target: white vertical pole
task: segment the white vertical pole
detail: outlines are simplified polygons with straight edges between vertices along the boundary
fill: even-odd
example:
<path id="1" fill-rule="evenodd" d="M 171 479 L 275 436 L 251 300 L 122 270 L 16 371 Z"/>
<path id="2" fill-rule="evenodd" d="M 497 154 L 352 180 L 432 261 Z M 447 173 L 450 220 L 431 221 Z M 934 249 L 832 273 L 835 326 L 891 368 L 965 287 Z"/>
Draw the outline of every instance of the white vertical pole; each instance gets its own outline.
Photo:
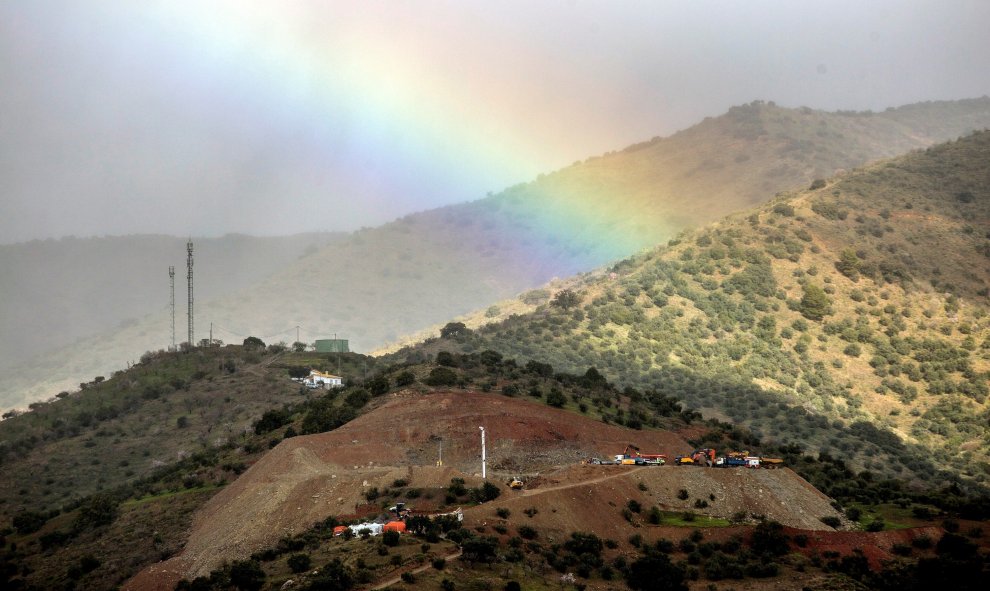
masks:
<path id="1" fill-rule="evenodd" d="M 482 468 L 482 478 L 486 480 L 486 456 L 485 435 L 485 431 L 484 427 L 479 427 L 481 434 L 481 446 Z"/>

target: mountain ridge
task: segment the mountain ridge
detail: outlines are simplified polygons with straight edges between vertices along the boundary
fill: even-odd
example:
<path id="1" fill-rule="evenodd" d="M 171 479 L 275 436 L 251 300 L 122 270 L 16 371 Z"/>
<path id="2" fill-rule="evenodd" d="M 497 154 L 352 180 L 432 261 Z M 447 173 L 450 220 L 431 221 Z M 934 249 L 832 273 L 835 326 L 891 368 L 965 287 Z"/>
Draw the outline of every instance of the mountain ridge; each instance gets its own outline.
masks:
<path id="1" fill-rule="evenodd" d="M 808 109 L 784 109 L 763 101 L 737 107 L 681 132 L 579 162 L 482 200 L 414 214 L 378 228 L 358 231 L 236 295 L 220 300 L 197 299 L 197 326 L 212 322 L 229 330 L 221 338 L 238 340 L 250 334 L 272 335 L 302 324 L 311 335 L 348 337 L 356 350 L 366 350 L 399 340 L 402 336 L 543 284 L 550 279 L 588 270 L 667 240 L 684 227 L 709 222 L 784 190 L 882 156 L 899 153 L 990 124 L 990 98 L 928 103 L 877 113 L 825 113 Z M 92 337 L 66 349 L 35 358 L 10 373 L 0 386 L 0 400 L 7 406 L 21 406 L 118 369 L 144 351 L 163 347 L 167 320 L 160 311 L 120 330 Z M 211 280 L 198 273 L 197 287 Z M 402 311 L 382 316 L 381 310 Z"/>
<path id="2" fill-rule="evenodd" d="M 990 278 L 990 132 L 979 133 L 850 172 L 805 191 L 781 194 L 768 204 L 678 236 L 666 246 L 620 261 L 609 270 L 562 281 L 538 303 L 511 302 L 516 316 L 492 323 L 481 311 L 463 319 L 475 332 L 458 340 L 441 339 L 398 352 L 388 359 L 421 359 L 449 346 L 467 351 L 489 349 L 521 359 L 538 359 L 566 372 L 593 366 L 620 385 L 657 389 L 717 417 L 749 426 L 757 436 L 770 436 L 774 442 L 842 454 L 858 466 L 888 477 L 909 474 L 930 480 L 929 469 L 906 457 L 896 462 L 884 458 L 912 444 L 933 463 L 979 485 L 987 483 L 985 426 L 990 370 L 990 323 L 987 319 Z M 577 295 L 577 302 L 555 304 L 566 289 Z"/>

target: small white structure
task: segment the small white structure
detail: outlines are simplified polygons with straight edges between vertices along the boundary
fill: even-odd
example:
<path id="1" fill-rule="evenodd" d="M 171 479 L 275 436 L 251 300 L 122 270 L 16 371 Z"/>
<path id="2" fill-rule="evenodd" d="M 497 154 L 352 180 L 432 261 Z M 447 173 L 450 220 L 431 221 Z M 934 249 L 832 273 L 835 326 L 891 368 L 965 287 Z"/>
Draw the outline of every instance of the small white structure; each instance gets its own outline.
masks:
<path id="1" fill-rule="evenodd" d="M 314 388 L 323 388 L 325 389 L 343 387 L 343 377 L 321 372 L 316 370 L 311 370 L 309 376 L 302 381 L 307 387 Z"/>
<path id="2" fill-rule="evenodd" d="M 368 532 L 370 536 L 377 536 L 382 534 L 384 526 L 379 523 L 360 523 L 362 524 L 352 525 L 348 527 L 356 537 L 361 535 L 364 530 Z"/>

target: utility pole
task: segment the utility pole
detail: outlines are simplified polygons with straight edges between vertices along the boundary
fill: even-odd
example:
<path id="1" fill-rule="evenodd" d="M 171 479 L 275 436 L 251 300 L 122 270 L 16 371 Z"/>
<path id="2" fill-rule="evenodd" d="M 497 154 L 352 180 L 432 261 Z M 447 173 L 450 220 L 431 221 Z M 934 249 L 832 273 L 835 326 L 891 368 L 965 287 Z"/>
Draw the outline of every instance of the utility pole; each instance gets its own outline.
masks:
<path id="1" fill-rule="evenodd" d="M 169 266 L 170 288 L 170 299 L 171 321 L 171 346 L 170 351 L 176 351 L 175 333 L 175 292 L 174 283 L 175 271 L 174 266 Z"/>
<path id="2" fill-rule="evenodd" d="M 187 243 L 187 274 L 188 296 L 188 343 L 190 348 L 195 347 L 194 334 L 194 309 L 193 286 L 193 244 L 191 238 Z"/>
<path id="3" fill-rule="evenodd" d="M 481 434 L 481 448 L 482 470 L 482 478 L 486 480 L 486 454 L 485 435 L 485 431 L 484 427 L 480 426 L 479 427 Z"/>
<path id="4" fill-rule="evenodd" d="M 213 330 L 213 322 L 211 321 L 210 325 L 209 342 L 208 346 L 212 347 L 213 345 L 213 336 L 212 338 Z"/>
<path id="5" fill-rule="evenodd" d="M 441 467 L 443 466 L 442 453 L 442 439 L 440 439 L 439 444 L 439 458 L 437 462 L 437 467 Z"/>

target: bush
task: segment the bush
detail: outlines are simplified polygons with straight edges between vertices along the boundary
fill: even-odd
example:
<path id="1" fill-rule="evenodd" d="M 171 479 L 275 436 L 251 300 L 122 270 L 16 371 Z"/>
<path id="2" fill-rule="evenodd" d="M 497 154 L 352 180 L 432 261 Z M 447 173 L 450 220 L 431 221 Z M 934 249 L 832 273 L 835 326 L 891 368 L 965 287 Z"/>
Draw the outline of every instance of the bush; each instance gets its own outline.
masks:
<path id="1" fill-rule="evenodd" d="M 243 345 L 245 349 L 253 350 L 264 349 L 266 346 L 262 340 L 258 338 L 253 336 L 249 336 L 243 340 Z"/>
<path id="2" fill-rule="evenodd" d="M 788 536 L 783 533 L 783 527 L 780 523 L 773 521 L 764 521 L 757 525 L 754 529 L 751 540 L 751 544 L 754 551 L 758 554 L 774 556 L 782 556 L 788 552 Z"/>
<path id="3" fill-rule="evenodd" d="M 547 394 L 546 399 L 547 404 L 554 407 L 559 408 L 563 407 L 566 402 L 566 399 L 564 395 L 559 389 L 555 388 L 551 388 L 550 392 Z"/>
<path id="4" fill-rule="evenodd" d="M 267 410 L 262 416 L 254 425 L 254 431 L 256 435 L 259 435 L 273 431 L 290 422 L 291 416 L 287 410 Z"/>
<path id="5" fill-rule="evenodd" d="M 580 297 L 570 289 L 564 289 L 556 294 L 551 302 L 551 306 L 559 307 L 565 310 L 575 307 L 580 303 Z"/>
<path id="6" fill-rule="evenodd" d="M 827 516 L 820 518 L 821 522 L 826 525 L 833 528 L 839 528 L 841 524 L 841 520 L 835 516 Z"/>
<path id="7" fill-rule="evenodd" d="M 491 501 L 499 497 L 501 493 L 499 487 L 489 482 L 485 482 L 481 487 L 472 489 L 471 492 L 472 497 L 476 502 L 481 503 Z"/>
<path id="8" fill-rule="evenodd" d="M 373 378 L 364 384 L 374 397 L 383 395 L 389 391 L 390 387 L 390 382 L 386 376 L 381 375 Z"/>
<path id="9" fill-rule="evenodd" d="M 631 564 L 626 575 L 627 585 L 633 590 L 667 591 L 687 591 L 688 587 L 684 582 L 685 574 L 684 566 L 672 563 L 666 554 L 650 553 L 643 556 Z"/>
<path id="10" fill-rule="evenodd" d="M 450 322 L 441 329 L 440 334 L 441 338 L 449 339 L 461 336 L 465 336 L 471 334 L 471 330 L 467 328 L 465 324 L 461 322 Z"/>
<path id="11" fill-rule="evenodd" d="M 118 504 L 113 498 L 106 494 L 98 494 L 91 497 L 82 503 L 73 525 L 74 531 L 80 531 L 90 528 L 94 528 L 111 524 L 116 517 L 118 512 Z"/>
<path id="12" fill-rule="evenodd" d="M 248 560 L 235 562 L 231 565 L 230 574 L 230 583 L 239 589 L 247 591 L 256 591 L 262 588 L 265 581 L 265 574 L 258 562 L 254 560 Z"/>
<path id="13" fill-rule="evenodd" d="M 19 534 L 24 535 L 36 532 L 47 522 L 47 517 L 41 513 L 30 511 L 22 511 L 13 517 L 12 524 L 15 530 Z"/>
<path id="14" fill-rule="evenodd" d="M 412 385 L 415 381 L 415 376 L 412 372 L 407 370 L 400 373 L 396 376 L 396 386 L 401 387 Z"/>
<path id="15" fill-rule="evenodd" d="M 870 523 L 866 526 L 866 530 L 870 532 L 876 532 L 883 531 L 885 527 L 885 523 L 881 518 L 877 517 Z"/>
<path id="16" fill-rule="evenodd" d="M 294 554 L 287 559 L 287 564 L 293 573 L 300 573 L 309 570 L 311 566 L 311 560 L 309 555 L 305 554 Z"/>
<path id="17" fill-rule="evenodd" d="M 366 390 L 361 387 L 350 392 L 345 399 L 345 404 L 354 409 L 359 409 L 369 402 L 371 399 L 371 394 Z"/>
<path id="18" fill-rule="evenodd" d="M 347 567 L 337 558 L 323 567 L 317 575 L 311 578 L 309 584 L 305 589 L 309 591 L 320 591 L 324 590 L 333 591 L 345 591 L 351 589 L 355 583 L 355 579 L 351 570 Z"/>
<path id="19" fill-rule="evenodd" d="M 391 547 L 395 547 L 399 545 L 400 541 L 400 534 L 396 531 L 391 530 L 383 533 L 382 538 L 382 543 L 386 546 Z"/>
<path id="20" fill-rule="evenodd" d="M 432 370 L 425 381 L 426 384 L 432 386 L 451 386 L 456 384 L 459 379 L 455 371 L 445 367 L 437 367 Z"/>

